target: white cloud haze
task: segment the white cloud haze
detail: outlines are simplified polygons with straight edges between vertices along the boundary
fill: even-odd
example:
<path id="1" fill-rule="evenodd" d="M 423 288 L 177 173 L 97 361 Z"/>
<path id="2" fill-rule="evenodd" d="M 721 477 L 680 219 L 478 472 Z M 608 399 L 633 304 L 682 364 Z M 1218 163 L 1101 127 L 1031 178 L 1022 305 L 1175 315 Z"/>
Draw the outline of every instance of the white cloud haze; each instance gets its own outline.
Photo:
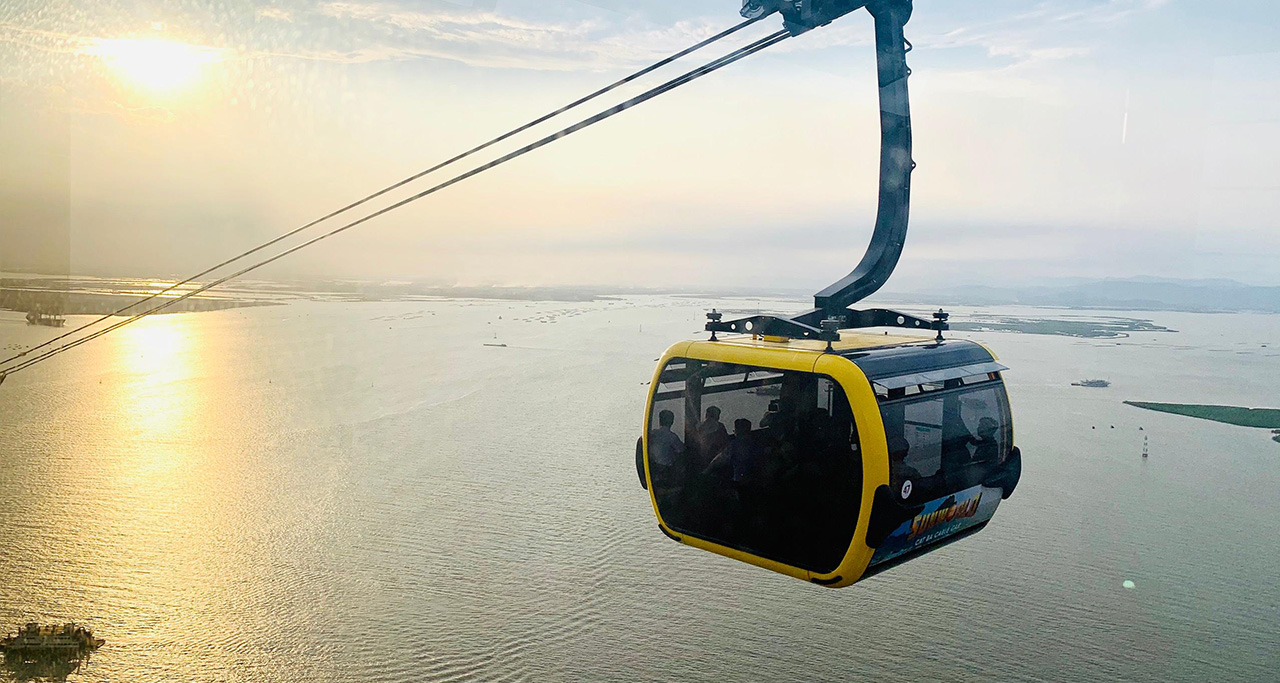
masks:
<path id="1" fill-rule="evenodd" d="M 137 275 L 185 275 L 460 151 L 737 22 L 735 2 L 376 2 L 277 2 L 244 8 L 204 2 L 20 1 L 0 11 L 0 267 Z M 918 1 L 910 25 L 915 152 L 912 229 L 895 287 L 927 286 L 949 281 L 995 284 L 1046 277 L 1151 275 L 1231 278 L 1280 285 L 1280 167 L 1280 9 L 1240 3 L 1195 4 L 1165 0 L 1117 0 L 971 3 Z M 819 288 L 853 266 L 874 222 L 878 124 L 869 16 L 859 12 L 269 268 L 265 277 L 431 278 L 469 283 L 785 286 Z M 140 90 L 91 48 L 102 41 L 162 39 L 208 51 L 191 86 L 170 93 Z M 565 125 L 640 90 L 635 86 L 562 121 Z M 774 21 L 732 41 L 734 47 L 775 28 Z M 730 48 L 726 44 L 686 62 L 698 64 Z"/>

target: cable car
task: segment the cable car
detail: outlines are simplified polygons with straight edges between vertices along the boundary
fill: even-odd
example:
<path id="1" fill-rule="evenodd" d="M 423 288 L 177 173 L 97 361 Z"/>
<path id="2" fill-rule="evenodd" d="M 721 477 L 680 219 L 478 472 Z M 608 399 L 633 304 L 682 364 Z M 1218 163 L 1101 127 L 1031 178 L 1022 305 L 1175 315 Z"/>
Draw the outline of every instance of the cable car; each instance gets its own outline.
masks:
<path id="1" fill-rule="evenodd" d="M 852 273 L 815 295 L 815 308 L 793 316 L 758 315 L 729 321 L 713 309 L 706 325 L 710 339 L 676 342 L 661 358 L 651 385 L 642 436 L 637 444 L 637 472 L 650 497 L 660 530 L 679 542 L 825 586 L 844 587 L 979 531 L 990 521 L 1001 501 L 1012 495 L 1021 475 L 1021 453 L 1013 444 L 1012 419 L 1002 374 L 1006 369 L 988 348 L 970 341 L 943 338 L 949 316 L 940 310 L 929 320 L 890 310 L 848 308 L 878 290 L 896 267 L 906 237 L 912 161 L 904 27 L 911 13 L 911 0 L 879 0 L 864 4 L 843 0 L 745 0 L 743 17 L 779 12 L 791 33 L 804 32 L 864 6 L 874 17 L 881 112 L 881 163 L 878 213 L 869 248 Z M 930 331 L 934 336 L 878 335 L 866 330 L 880 326 Z"/>
<path id="2" fill-rule="evenodd" d="M 676 343 L 664 353 L 652 384 L 644 438 L 644 474 L 661 530 L 677 541 L 833 588 L 847 585 L 981 529 L 1019 482 L 1021 455 L 1012 445 L 1012 422 L 1000 364 L 989 350 L 975 342 L 846 332 L 835 343 L 756 336 Z"/>

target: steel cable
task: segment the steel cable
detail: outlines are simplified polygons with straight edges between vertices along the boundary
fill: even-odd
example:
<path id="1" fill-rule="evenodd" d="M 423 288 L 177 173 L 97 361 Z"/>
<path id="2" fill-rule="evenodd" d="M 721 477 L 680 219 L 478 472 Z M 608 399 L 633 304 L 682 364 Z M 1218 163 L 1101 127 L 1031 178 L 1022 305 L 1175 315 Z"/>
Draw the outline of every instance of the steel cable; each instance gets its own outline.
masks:
<path id="1" fill-rule="evenodd" d="M 345 206 L 202 271 L 168 287 L 14 355 L 0 362 L 1 367 L 21 358 L 32 352 L 53 344 L 187 285 L 222 268 L 386 194 L 405 185 L 462 160 L 601 96 L 754 24 L 759 18 L 747 20 L 667 57 L 568 104 L 420 172 L 405 178 Z"/>
<path id="2" fill-rule="evenodd" d="M 473 169 L 337 228 L 301 243 L 263 260 L 169 300 L 160 305 L 32 358 L 0 373 L 0 382 L 6 377 L 182 301 L 275 261 L 318 242 L 341 233 L 408 204 L 570 135 L 748 56 L 765 49 L 790 37 L 789 31 L 782 30 L 743 47 L 617 105 Z"/>

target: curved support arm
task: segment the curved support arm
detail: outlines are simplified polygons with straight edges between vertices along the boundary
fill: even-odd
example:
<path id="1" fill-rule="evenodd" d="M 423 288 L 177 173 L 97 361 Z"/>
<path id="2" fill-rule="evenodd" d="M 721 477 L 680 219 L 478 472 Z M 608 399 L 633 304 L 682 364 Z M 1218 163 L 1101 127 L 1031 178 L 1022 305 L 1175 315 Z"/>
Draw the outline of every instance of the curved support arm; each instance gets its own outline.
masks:
<path id="1" fill-rule="evenodd" d="M 911 173 L 915 165 L 911 158 L 911 126 L 907 79 L 910 73 L 905 56 L 909 49 L 903 30 L 912 10 L 911 0 L 880 0 L 865 5 L 874 18 L 875 26 L 882 140 L 881 146 L 880 183 L 877 218 L 868 250 L 853 272 L 814 295 L 816 311 L 803 314 L 811 317 L 842 316 L 847 307 L 874 293 L 886 282 L 896 266 L 904 245 L 908 224 Z"/>
<path id="2" fill-rule="evenodd" d="M 911 157 L 912 142 L 906 54 L 910 49 L 903 32 L 912 11 L 912 0 L 744 0 L 742 16 L 754 19 L 773 12 L 781 12 L 787 29 L 797 35 L 865 6 L 873 16 L 875 27 L 881 125 L 881 156 L 877 218 L 868 250 L 852 272 L 815 295 L 815 308 L 786 318 L 762 316 L 726 321 L 714 310 L 708 316 L 707 330 L 713 332 L 733 332 L 835 341 L 839 339 L 840 327 L 896 326 L 936 330 L 942 342 L 941 331 L 948 329 L 947 314 L 939 309 L 932 322 L 908 315 L 879 309 L 855 311 L 848 307 L 879 290 L 894 271 L 904 245 L 908 225 L 911 175 L 915 165 Z"/>

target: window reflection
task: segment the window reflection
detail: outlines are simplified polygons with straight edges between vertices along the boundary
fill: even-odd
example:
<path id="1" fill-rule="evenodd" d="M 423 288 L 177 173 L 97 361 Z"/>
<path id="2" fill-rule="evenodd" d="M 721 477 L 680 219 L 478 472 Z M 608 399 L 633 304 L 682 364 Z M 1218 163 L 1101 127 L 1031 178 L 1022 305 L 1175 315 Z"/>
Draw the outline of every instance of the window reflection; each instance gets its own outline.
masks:
<path id="1" fill-rule="evenodd" d="M 845 394 L 834 380 L 818 375 L 722 363 L 677 359 L 664 368 L 655 400 L 648 439 L 649 459 L 655 494 L 663 518 L 673 529 L 787 564 L 824 573 L 834 570 L 849 547 L 860 503 L 861 471 L 856 430 Z"/>
<path id="2" fill-rule="evenodd" d="M 982 375 L 973 378 L 950 380 L 935 386 L 921 385 L 890 390 L 881 395 L 881 408 L 890 460 L 891 487 L 902 501 L 916 505 L 981 484 L 998 471 L 1011 447 L 1008 413 L 1003 387 L 996 376 Z"/>

